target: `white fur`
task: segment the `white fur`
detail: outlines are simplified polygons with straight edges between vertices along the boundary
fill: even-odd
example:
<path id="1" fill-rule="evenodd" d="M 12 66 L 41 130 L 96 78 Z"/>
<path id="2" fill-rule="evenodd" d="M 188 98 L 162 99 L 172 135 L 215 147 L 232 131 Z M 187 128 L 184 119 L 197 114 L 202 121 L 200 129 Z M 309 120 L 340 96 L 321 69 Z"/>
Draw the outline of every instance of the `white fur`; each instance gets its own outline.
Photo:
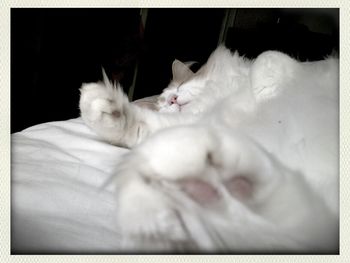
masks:
<path id="1" fill-rule="evenodd" d="M 87 124 L 105 139 L 117 145 L 135 146 L 120 165 L 114 181 L 119 205 L 119 222 L 126 238 L 125 249 L 175 250 L 266 252 L 336 252 L 338 248 L 338 110 L 338 60 L 333 58 L 318 62 L 301 63 L 280 52 L 269 51 L 262 54 L 254 61 L 247 60 L 220 46 L 197 73 L 191 73 L 185 64 L 176 61 L 173 80 L 158 100 L 159 112 L 144 109 L 129 103 L 119 87 L 115 88 L 109 82 L 86 84 L 82 87 L 80 106 L 83 118 Z M 168 103 L 167 97 L 176 95 L 176 105 Z M 141 245 L 151 240 L 152 244 L 148 247 Z"/>

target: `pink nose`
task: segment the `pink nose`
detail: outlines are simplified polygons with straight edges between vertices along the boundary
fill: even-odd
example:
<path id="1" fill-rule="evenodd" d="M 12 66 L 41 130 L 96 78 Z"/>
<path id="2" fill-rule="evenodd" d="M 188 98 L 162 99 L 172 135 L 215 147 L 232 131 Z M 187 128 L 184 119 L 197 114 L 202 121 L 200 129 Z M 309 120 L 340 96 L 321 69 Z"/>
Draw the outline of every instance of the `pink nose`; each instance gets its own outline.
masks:
<path id="1" fill-rule="evenodd" d="M 170 99 L 170 104 L 176 104 L 177 102 L 177 95 L 173 95 Z"/>

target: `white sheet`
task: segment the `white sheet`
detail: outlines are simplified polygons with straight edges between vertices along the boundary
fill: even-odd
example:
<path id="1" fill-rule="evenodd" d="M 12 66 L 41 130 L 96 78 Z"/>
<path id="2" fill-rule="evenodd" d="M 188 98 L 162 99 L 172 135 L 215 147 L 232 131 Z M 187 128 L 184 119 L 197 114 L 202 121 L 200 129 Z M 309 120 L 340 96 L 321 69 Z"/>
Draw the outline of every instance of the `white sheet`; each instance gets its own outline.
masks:
<path id="1" fill-rule="evenodd" d="M 116 227 L 115 217 L 117 209 L 114 195 L 101 187 L 114 170 L 118 159 L 129 150 L 113 146 L 101 140 L 86 127 L 80 118 L 66 121 L 41 124 L 12 135 L 12 157 L 11 184 L 12 206 L 11 220 L 12 226 L 11 234 L 12 240 L 11 248 L 13 253 L 112 253 L 118 251 L 121 240 Z"/>

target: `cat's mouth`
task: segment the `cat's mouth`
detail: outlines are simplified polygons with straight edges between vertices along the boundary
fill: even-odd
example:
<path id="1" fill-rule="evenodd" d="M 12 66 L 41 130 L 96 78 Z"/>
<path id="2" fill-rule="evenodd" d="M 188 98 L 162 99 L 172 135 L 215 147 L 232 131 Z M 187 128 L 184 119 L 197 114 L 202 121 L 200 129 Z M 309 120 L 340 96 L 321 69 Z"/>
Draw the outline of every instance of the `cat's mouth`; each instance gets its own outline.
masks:
<path id="1" fill-rule="evenodd" d="M 184 102 L 178 103 L 180 102 L 172 103 L 171 105 L 161 106 L 159 110 L 161 112 L 180 112 L 184 111 L 184 110 L 190 102 L 189 100 L 188 102 Z"/>

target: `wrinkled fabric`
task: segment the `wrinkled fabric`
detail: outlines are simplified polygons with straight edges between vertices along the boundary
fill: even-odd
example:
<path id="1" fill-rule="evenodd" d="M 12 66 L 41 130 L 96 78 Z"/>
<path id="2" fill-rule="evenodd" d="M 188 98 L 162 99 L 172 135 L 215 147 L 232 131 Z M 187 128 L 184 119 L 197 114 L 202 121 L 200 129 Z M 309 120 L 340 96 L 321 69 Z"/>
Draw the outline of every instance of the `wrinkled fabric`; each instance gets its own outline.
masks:
<path id="1" fill-rule="evenodd" d="M 12 135 L 11 164 L 11 247 L 12 253 L 111 253 L 117 251 L 121 241 L 115 218 L 117 211 L 117 206 L 114 193 L 108 190 L 104 185 L 112 175 L 121 156 L 129 150 L 108 144 L 100 139 L 83 124 L 82 120 L 79 118 L 66 121 L 46 123 L 34 126 Z"/>

